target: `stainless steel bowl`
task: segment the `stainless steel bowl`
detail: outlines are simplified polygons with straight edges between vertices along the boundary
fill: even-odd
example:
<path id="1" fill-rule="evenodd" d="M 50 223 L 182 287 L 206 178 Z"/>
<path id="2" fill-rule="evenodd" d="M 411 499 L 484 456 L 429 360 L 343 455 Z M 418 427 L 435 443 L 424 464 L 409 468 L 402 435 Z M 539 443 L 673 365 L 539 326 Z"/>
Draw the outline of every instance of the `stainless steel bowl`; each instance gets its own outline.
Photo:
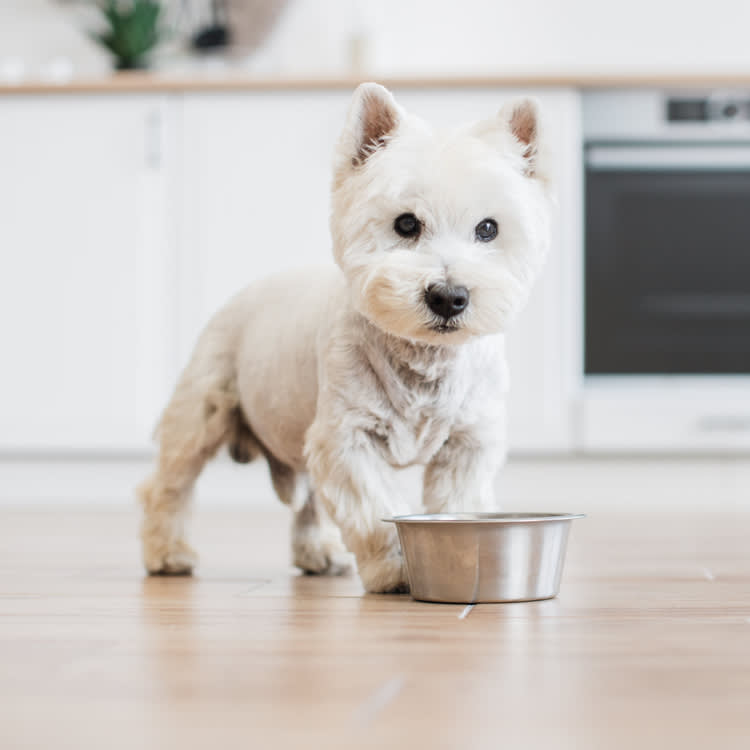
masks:
<path id="1" fill-rule="evenodd" d="M 457 513 L 412 515 L 383 519 L 396 524 L 405 561 L 412 597 L 425 601 L 461 603 L 526 601 L 551 598 L 558 594 L 571 521 L 584 515 L 535 513 Z"/>

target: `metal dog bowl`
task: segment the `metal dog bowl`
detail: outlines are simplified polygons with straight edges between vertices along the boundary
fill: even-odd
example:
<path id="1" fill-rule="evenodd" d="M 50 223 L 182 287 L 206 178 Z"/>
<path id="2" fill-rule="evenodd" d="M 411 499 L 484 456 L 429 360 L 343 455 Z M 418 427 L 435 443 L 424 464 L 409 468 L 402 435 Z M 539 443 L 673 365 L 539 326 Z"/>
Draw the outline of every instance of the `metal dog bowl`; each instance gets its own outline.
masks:
<path id="1" fill-rule="evenodd" d="M 571 520 L 584 517 L 580 514 L 512 513 L 444 513 L 400 516 L 385 520 L 396 524 L 404 557 L 412 596 L 422 601 L 462 603 L 526 601 L 552 598 L 558 594 Z"/>

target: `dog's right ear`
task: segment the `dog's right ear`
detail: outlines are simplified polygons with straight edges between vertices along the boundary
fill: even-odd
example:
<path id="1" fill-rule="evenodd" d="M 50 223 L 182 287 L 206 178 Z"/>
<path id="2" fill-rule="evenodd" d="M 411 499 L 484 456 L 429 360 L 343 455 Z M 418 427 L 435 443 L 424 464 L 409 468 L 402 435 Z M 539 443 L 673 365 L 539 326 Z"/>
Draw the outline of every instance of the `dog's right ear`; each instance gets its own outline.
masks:
<path id="1" fill-rule="evenodd" d="M 390 92 L 382 86 L 374 83 L 362 83 L 354 92 L 347 117 L 346 123 L 339 142 L 337 156 L 337 172 L 347 167 L 359 168 L 375 153 L 386 146 L 388 141 L 397 130 L 404 114 Z"/>

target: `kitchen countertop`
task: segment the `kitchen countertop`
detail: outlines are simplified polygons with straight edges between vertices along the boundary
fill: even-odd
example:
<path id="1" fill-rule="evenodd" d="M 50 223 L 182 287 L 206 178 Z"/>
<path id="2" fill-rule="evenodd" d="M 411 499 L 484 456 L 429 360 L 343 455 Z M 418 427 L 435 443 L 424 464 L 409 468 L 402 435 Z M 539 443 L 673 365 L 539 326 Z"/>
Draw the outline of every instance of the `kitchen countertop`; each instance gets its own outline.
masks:
<path id="1" fill-rule="evenodd" d="M 577 88 L 637 88 L 648 87 L 671 88 L 750 88 L 750 73 L 721 74 L 717 73 L 623 74 L 610 73 L 596 74 L 576 74 L 572 73 L 550 74 L 535 73 L 479 76 L 415 76 L 393 77 L 376 75 L 316 77 L 260 77 L 232 72 L 216 75 L 177 75 L 139 72 L 114 74 L 106 77 L 74 79 L 61 83 L 39 80 L 25 80 L 16 84 L 0 83 L 0 95 L 67 93 L 183 92 L 301 90 L 352 89 L 363 80 L 376 80 L 391 88 L 510 87 L 543 88 L 548 87 Z"/>

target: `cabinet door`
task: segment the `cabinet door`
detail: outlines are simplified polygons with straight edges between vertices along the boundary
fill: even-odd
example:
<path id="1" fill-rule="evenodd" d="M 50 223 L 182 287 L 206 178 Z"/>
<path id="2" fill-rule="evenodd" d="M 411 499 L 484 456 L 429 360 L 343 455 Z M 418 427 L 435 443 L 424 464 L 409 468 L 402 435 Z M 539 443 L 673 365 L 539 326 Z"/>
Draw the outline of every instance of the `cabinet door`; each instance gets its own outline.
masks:
<path id="1" fill-rule="evenodd" d="M 2 360 L 0 399 L 0 450 L 7 452 L 128 450 L 145 448 L 173 369 L 174 353 L 170 348 L 169 325 L 174 325 L 173 298 L 168 289 L 171 244 L 166 222 L 166 159 L 164 129 L 168 123 L 168 101 L 158 96 L 7 96 L 0 98 L 0 333 Z"/>
<path id="2" fill-rule="evenodd" d="M 184 240 L 181 244 L 183 264 L 181 360 L 185 361 L 200 330 L 211 314 L 247 283 L 278 270 L 332 262 L 328 224 L 332 153 L 347 110 L 350 92 L 324 91 L 299 92 L 276 91 L 247 94 L 189 94 L 184 103 L 184 146 L 186 158 L 184 173 Z"/>

